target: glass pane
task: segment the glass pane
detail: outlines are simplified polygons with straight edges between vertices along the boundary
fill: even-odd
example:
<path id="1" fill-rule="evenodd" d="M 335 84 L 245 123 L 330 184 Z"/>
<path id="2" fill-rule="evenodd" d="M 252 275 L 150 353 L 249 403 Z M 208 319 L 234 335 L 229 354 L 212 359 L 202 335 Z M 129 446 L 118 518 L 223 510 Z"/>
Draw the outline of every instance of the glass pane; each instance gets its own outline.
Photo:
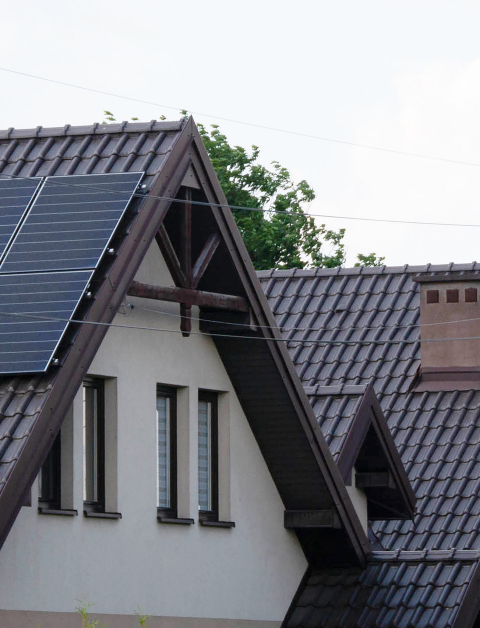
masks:
<path id="1" fill-rule="evenodd" d="M 90 501 L 94 502 L 98 501 L 98 400 L 98 392 L 96 388 L 88 386 L 84 386 L 83 393 L 83 407 L 84 411 L 83 422 L 83 450 L 84 486 L 83 495 L 84 501 Z"/>
<path id="2" fill-rule="evenodd" d="M 171 492 L 170 488 L 171 484 L 170 474 L 171 462 L 170 456 L 171 444 L 171 436 L 170 432 L 171 428 L 170 419 L 170 399 L 167 397 L 157 397 L 157 429 L 158 439 L 157 443 L 158 451 L 158 507 L 163 508 L 171 508 Z"/>
<path id="3" fill-rule="evenodd" d="M 211 484 L 212 480 L 211 433 L 211 414 L 212 406 L 211 402 L 199 400 L 198 413 L 198 482 L 199 504 L 199 510 L 204 511 L 212 511 L 212 495 Z"/>

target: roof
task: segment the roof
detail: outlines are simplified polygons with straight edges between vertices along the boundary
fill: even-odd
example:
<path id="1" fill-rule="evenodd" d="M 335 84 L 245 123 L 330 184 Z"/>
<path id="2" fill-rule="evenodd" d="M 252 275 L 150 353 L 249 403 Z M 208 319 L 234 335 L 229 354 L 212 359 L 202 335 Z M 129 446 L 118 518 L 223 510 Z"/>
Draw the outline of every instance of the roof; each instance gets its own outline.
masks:
<path id="1" fill-rule="evenodd" d="M 466 597 L 468 586 L 478 571 L 478 553 L 465 551 L 441 552 L 430 551 L 426 552 L 374 552 L 366 570 L 337 568 L 311 570 L 293 609 L 284 625 L 289 628 L 344 628 L 353 626 L 360 628 L 372 626 L 390 628 L 451 628 L 459 618 L 459 611 Z"/>
<path id="2" fill-rule="evenodd" d="M 417 276 L 460 276 L 473 272 L 480 277 L 480 264 L 474 263 L 464 265 L 418 266 L 366 268 L 260 271 L 258 275 L 284 337 L 288 339 L 287 347 L 307 392 L 320 388 L 324 396 L 330 390 L 335 403 L 335 416 L 330 419 L 328 438 L 336 450 L 340 447 L 360 399 L 361 387 L 372 383 L 417 499 L 417 512 L 413 521 L 373 522 L 372 527 L 377 538 L 386 550 L 456 550 L 480 549 L 480 390 L 441 392 L 415 392 L 410 390 L 420 363 L 419 316 L 419 283 L 413 280 Z M 319 420 L 324 421 L 324 406 L 314 397 L 313 407 Z"/>
<path id="3" fill-rule="evenodd" d="M 194 189 L 197 200 L 220 204 L 226 201 L 193 119 L 176 122 L 129 123 L 48 129 L 0 131 L 0 175 L 27 177 L 138 171 L 146 172 L 144 196 L 137 195 L 127 210 L 112 245 L 115 255 L 104 256 L 91 281 L 92 298 L 83 304 L 74 316 L 88 322 L 110 323 L 122 301 L 146 252 L 157 236 L 174 249 L 182 244 L 178 242 L 181 211 L 168 212 L 183 184 Z M 370 546 L 283 343 L 215 337 L 215 342 L 286 508 L 293 511 L 303 508 L 335 512 L 341 522 L 337 528 L 299 531 L 298 535 L 304 551 L 313 562 L 332 561 L 364 563 Z M 0 377 L 0 547 L 4 541 L 31 485 L 37 475 L 76 393 L 108 329 L 108 325 L 72 325 L 61 346 L 59 365 L 53 366 L 41 377 Z M 279 333 L 269 328 L 274 321 L 230 210 L 202 206 L 192 216 L 192 251 L 202 251 L 213 232 L 220 242 L 199 282 L 198 290 L 243 297 L 248 302 L 253 322 L 260 325 L 256 334 L 261 339 L 280 339 Z"/>

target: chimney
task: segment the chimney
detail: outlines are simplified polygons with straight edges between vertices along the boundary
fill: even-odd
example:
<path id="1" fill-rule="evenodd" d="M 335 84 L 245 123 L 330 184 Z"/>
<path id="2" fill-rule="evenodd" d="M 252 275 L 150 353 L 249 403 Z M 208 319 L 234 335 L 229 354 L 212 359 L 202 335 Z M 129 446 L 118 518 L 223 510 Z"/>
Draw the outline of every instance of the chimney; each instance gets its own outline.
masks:
<path id="1" fill-rule="evenodd" d="M 419 375 L 414 385 L 416 391 L 453 390 L 467 390 L 480 387 L 480 275 L 471 273 L 460 275 L 446 275 L 418 276 L 413 279 L 420 284 L 421 364 Z"/>

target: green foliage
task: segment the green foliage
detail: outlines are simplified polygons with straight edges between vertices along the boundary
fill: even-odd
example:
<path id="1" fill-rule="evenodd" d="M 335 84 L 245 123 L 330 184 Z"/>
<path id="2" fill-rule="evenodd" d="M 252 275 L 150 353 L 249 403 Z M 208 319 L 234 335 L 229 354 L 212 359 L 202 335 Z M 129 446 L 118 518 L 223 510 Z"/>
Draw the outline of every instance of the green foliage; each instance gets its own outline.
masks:
<path id="1" fill-rule="evenodd" d="M 77 599 L 78 604 L 75 610 L 81 617 L 82 621 L 82 628 L 101 628 L 98 620 L 91 620 L 89 617 L 89 612 L 91 608 L 96 604 L 92 603 L 88 603 L 85 599 Z M 148 628 L 147 622 L 151 615 L 144 615 L 141 611 L 140 606 L 134 611 L 137 616 L 139 625 L 143 628 Z"/>
<path id="2" fill-rule="evenodd" d="M 258 162 L 260 149 L 254 144 L 249 151 L 240 146 L 231 146 L 218 125 L 211 125 L 210 130 L 198 123 L 198 129 L 232 211 L 252 261 L 256 269 L 321 267 L 326 268 L 341 266 L 345 261 L 345 248 L 343 242 L 345 228 L 335 231 L 327 229 L 325 224 L 316 224 L 315 219 L 306 213 L 305 209 L 315 198 L 315 192 L 305 180 L 296 183 L 292 181 L 289 171 L 276 161 L 271 162 L 269 169 Z M 381 265 L 384 258 L 379 258 L 374 254 L 358 256 L 359 262 L 368 265 Z M 106 122 L 116 122 L 112 112 L 104 111 Z M 188 111 L 181 110 L 182 117 L 188 118 Z M 252 209 L 235 209 L 234 205 Z"/>
<path id="3" fill-rule="evenodd" d="M 94 606 L 94 603 L 87 603 L 85 599 L 83 600 L 77 599 L 78 604 L 75 610 L 81 616 L 82 620 L 82 628 L 94 628 L 99 627 L 99 620 L 91 620 L 89 617 L 89 613 L 90 609 Z"/>
<path id="4" fill-rule="evenodd" d="M 372 267 L 385 265 L 384 264 L 385 257 L 380 257 L 373 253 L 367 254 L 369 255 L 359 254 L 357 256 L 358 262 L 353 266 L 357 267 L 363 265 Z"/>
<path id="5" fill-rule="evenodd" d="M 139 606 L 138 609 L 134 611 L 137 616 L 139 624 L 142 628 L 148 628 L 147 621 L 149 619 L 150 615 L 143 615 Z"/>
<path id="6" fill-rule="evenodd" d="M 208 131 L 203 124 L 198 124 L 199 131 L 228 201 L 230 205 L 265 210 L 253 211 L 233 209 L 234 216 L 256 270 L 275 268 L 334 267 L 344 263 L 345 254 L 343 242 L 344 230 L 334 231 L 326 229 L 325 224 L 317 225 L 312 217 L 307 216 L 303 208 L 315 199 L 314 191 L 305 180 L 296 183 L 292 181 L 289 171 L 275 160 L 269 169 L 258 162 L 260 151 L 254 144 L 249 151 L 239 146 L 231 146 L 216 124 Z M 329 251 L 324 250 L 329 244 Z"/>

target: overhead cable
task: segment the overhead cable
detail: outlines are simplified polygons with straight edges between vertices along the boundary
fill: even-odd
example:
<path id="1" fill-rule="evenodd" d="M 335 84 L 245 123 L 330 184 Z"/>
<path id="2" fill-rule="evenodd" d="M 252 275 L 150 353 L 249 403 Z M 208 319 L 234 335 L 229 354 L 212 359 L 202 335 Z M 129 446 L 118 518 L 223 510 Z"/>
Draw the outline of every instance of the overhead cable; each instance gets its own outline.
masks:
<path id="1" fill-rule="evenodd" d="M 327 214 L 322 214 L 258 208 L 209 202 L 182 199 L 166 196 L 159 196 L 148 193 L 135 192 L 132 196 L 139 198 L 146 198 L 183 204 L 190 204 L 198 206 L 223 208 L 233 210 L 242 210 L 252 212 L 259 212 L 267 214 L 275 214 L 308 218 L 326 218 L 342 220 L 350 220 L 366 222 L 374 222 L 398 224 L 410 224 L 422 226 L 437 226 L 471 228 L 479 228 L 480 224 L 474 223 L 449 223 L 422 221 L 404 220 L 368 217 L 342 216 Z M 51 176 L 50 181 L 51 185 L 71 187 L 80 187 L 84 190 L 87 186 L 90 190 L 114 194 L 119 192 L 108 190 L 90 185 L 77 184 L 61 182 L 54 182 Z M 0 177 L 5 177 L 17 179 L 26 177 L 4 173 L 0 173 Z M 68 205 L 68 203 L 63 203 L 60 205 Z"/>
<path id="2" fill-rule="evenodd" d="M 332 143 L 401 155 L 418 158 L 469 166 L 480 167 L 480 163 L 452 159 L 423 154 L 392 149 L 316 135 L 265 125 L 258 124 L 201 112 L 189 109 L 188 111 L 193 114 L 203 116 L 222 121 L 265 130 Z M 104 95 L 112 97 L 171 110 L 181 111 L 183 108 L 171 106 L 114 93 L 74 84 L 62 81 L 15 70 L 0 67 L 0 71 L 6 72 L 76 89 Z"/>

